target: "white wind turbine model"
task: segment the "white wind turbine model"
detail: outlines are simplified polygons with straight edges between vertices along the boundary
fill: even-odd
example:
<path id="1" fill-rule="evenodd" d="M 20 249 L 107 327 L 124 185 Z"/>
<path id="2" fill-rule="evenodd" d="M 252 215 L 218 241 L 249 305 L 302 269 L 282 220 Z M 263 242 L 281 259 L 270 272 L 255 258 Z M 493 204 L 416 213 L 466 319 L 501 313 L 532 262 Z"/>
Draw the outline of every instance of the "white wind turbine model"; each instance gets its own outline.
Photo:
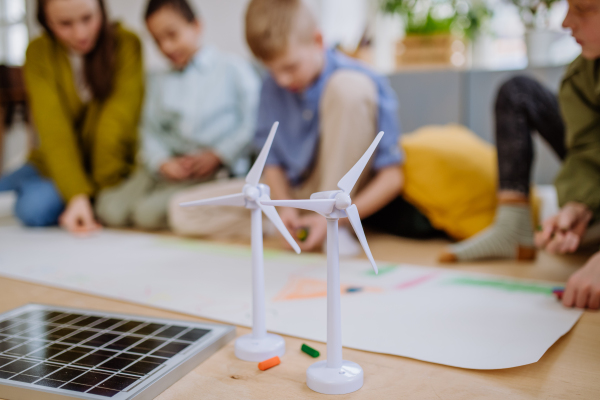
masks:
<path id="1" fill-rule="evenodd" d="M 252 315 L 253 319 L 252 333 L 238 338 L 235 343 L 235 355 L 241 360 L 260 362 L 285 353 L 285 342 L 282 337 L 274 334 L 267 333 L 266 329 L 264 279 L 262 213 L 264 213 L 277 228 L 296 252 L 300 254 L 300 249 L 288 231 L 274 207 L 263 204 L 265 200 L 270 200 L 270 190 L 269 186 L 259 183 L 266 160 L 278 126 L 278 122 L 274 122 L 266 142 L 246 178 L 246 182 L 241 193 L 202 200 L 181 203 L 180 206 L 220 205 L 245 207 L 251 210 L 252 279 L 253 297 Z"/>
<path id="2" fill-rule="evenodd" d="M 357 207 L 352 203 L 349 195 L 382 137 L 384 132 L 380 132 L 363 156 L 338 183 L 339 190 L 320 192 L 312 194 L 309 200 L 296 200 L 264 201 L 263 205 L 290 207 L 314 211 L 324 216 L 327 220 L 327 360 L 316 362 L 307 369 L 307 384 L 310 389 L 325 394 L 344 394 L 356 391 L 362 387 L 364 376 L 362 368 L 356 363 L 342 359 L 341 314 L 340 276 L 339 263 L 338 222 L 339 218 L 348 218 L 364 250 L 376 273 L 378 270 L 365 237 Z"/>

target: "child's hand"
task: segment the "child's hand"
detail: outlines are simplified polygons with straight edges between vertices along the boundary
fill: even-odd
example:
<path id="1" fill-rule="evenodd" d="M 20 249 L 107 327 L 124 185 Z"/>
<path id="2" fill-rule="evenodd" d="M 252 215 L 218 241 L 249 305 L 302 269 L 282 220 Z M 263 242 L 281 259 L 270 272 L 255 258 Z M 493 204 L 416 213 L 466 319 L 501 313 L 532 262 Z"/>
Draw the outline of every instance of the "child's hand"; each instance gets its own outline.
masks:
<path id="1" fill-rule="evenodd" d="M 550 218 L 543 223 L 541 232 L 535 234 L 535 239 L 536 245 L 540 248 L 545 248 L 548 252 L 560 254 L 569 253 L 576 251 L 591 219 L 592 213 L 585 204 L 573 202 L 569 202 L 561 209 L 558 214 Z"/>
<path id="2" fill-rule="evenodd" d="M 190 178 L 191 172 L 190 168 L 186 164 L 188 163 L 185 157 L 176 157 L 178 158 L 173 158 L 165 162 L 161 165 L 159 170 L 162 175 L 166 178 L 173 181 L 180 181 L 185 180 Z"/>
<path id="3" fill-rule="evenodd" d="M 65 211 L 59 216 L 59 225 L 71 233 L 76 234 L 86 234 L 97 230 L 101 228 L 95 219 L 92 207 L 88 196 L 83 194 L 74 197 L 69 201 Z"/>
<path id="4" fill-rule="evenodd" d="M 278 210 L 280 217 L 286 228 L 290 233 L 293 238 L 296 239 L 296 235 L 295 234 L 296 230 L 300 228 L 299 221 L 300 221 L 299 216 L 298 210 L 293 208 L 283 207 Z M 292 248 L 282 235 L 280 235 L 282 242 L 287 249 L 292 249 Z"/>
<path id="5" fill-rule="evenodd" d="M 572 307 L 596 309 L 600 308 L 600 251 L 593 256 L 588 261 L 583 267 L 572 275 L 569 279 L 562 298 L 563 306 Z"/>
<path id="6" fill-rule="evenodd" d="M 221 167 L 222 163 L 220 159 L 216 154 L 211 151 L 204 151 L 204 152 L 186 157 L 190 164 L 191 176 L 194 178 L 205 178 L 210 176 L 217 172 L 217 170 Z"/>
<path id="7" fill-rule="evenodd" d="M 300 217 L 298 222 L 299 226 L 297 227 L 307 227 L 308 235 L 304 242 L 300 242 L 299 245 L 302 251 L 308 251 L 319 250 L 325 241 L 327 233 L 327 223 L 324 217 L 315 213 L 311 213 Z"/>

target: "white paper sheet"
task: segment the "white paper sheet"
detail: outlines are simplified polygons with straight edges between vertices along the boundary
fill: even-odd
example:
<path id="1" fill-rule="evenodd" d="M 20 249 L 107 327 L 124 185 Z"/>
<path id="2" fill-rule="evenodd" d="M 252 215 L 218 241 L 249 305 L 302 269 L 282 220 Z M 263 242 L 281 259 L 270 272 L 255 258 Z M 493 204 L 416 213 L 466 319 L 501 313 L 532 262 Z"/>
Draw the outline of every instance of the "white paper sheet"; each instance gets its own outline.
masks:
<path id="1" fill-rule="evenodd" d="M 375 276 L 368 262 L 360 260 L 341 261 L 343 343 L 346 347 L 413 358 L 436 363 L 471 369 L 495 369 L 515 367 L 536 362 L 556 340 L 569 331 L 581 315 L 581 311 L 563 308 L 551 294 L 552 284 L 508 279 L 489 275 L 456 272 L 445 269 L 380 263 L 380 275 Z M 152 235 L 110 231 L 106 230 L 90 238 L 77 239 L 58 229 L 27 230 L 19 227 L 0 227 L 0 274 L 15 278 L 182 312 L 229 323 L 247 326 L 251 325 L 251 261 L 249 248 Z M 325 342 L 326 337 L 326 260 L 324 256 L 265 251 L 265 268 L 268 329 L 273 332 Z"/>

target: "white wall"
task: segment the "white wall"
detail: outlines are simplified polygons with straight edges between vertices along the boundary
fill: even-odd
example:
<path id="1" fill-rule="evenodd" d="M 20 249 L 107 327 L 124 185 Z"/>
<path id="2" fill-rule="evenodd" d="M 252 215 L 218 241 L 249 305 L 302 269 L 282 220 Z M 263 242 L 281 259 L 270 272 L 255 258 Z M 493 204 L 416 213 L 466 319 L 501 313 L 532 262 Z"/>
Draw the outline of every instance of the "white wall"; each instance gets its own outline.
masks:
<path id="1" fill-rule="evenodd" d="M 204 23 L 205 31 L 205 42 L 213 44 L 224 50 L 248 57 L 249 53 L 245 44 L 243 32 L 243 18 L 246 6 L 247 0 L 191 0 L 196 11 L 199 11 Z M 143 15 L 148 0 L 106 0 L 111 18 L 122 21 L 129 27 L 133 29 L 143 38 L 147 67 L 151 69 L 166 66 L 165 61 L 159 53 L 145 27 Z"/>
<path id="2" fill-rule="evenodd" d="M 202 17 L 205 27 L 205 42 L 214 44 L 222 50 L 232 52 L 247 58 L 251 56 L 244 39 L 244 14 L 249 0 L 189 0 Z M 352 49 L 356 44 L 363 32 L 367 17 L 368 2 L 373 0 L 304 0 L 312 8 L 322 26 L 326 43 L 331 44 L 341 43 Z M 120 21 L 140 35 L 144 43 L 146 66 L 151 69 L 166 67 L 166 62 L 160 55 L 146 29 L 143 19 L 143 14 L 148 0 L 105 0 L 111 19 Z M 26 0 L 30 37 L 35 37 L 40 31 L 35 20 L 36 6 L 36 0 Z"/>

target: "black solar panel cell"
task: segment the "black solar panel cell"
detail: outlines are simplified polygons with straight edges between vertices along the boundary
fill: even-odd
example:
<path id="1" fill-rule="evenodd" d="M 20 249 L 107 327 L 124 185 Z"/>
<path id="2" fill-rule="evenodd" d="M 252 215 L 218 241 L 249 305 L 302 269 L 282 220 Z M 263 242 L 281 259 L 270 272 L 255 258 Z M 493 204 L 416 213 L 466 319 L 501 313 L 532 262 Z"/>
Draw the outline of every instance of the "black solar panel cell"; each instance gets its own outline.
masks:
<path id="1" fill-rule="evenodd" d="M 143 339 L 139 337 L 129 336 L 124 336 L 118 340 L 106 346 L 107 348 L 112 349 L 119 350 L 123 350 L 129 347 L 142 340 Z"/>
<path id="2" fill-rule="evenodd" d="M 105 320 L 98 323 L 94 325 L 94 328 L 97 329 L 102 330 L 107 329 L 121 322 L 121 320 L 113 318 L 112 318 Z"/>
<path id="3" fill-rule="evenodd" d="M 83 384 L 85 385 L 94 386 L 105 380 L 112 375 L 106 373 L 90 371 L 72 381 L 75 383 Z"/>
<path id="4" fill-rule="evenodd" d="M 92 338 L 82 343 L 83 344 L 87 346 L 100 347 L 118 338 L 119 336 L 118 334 L 110 333 L 104 333 Z"/>
<path id="5" fill-rule="evenodd" d="M 39 377 L 43 377 L 48 375 L 54 372 L 62 367 L 61 365 L 57 365 L 46 363 L 40 363 L 28 369 L 24 372 L 28 375 Z"/>
<path id="6" fill-rule="evenodd" d="M 140 328 L 135 331 L 136 334 L 141 335 L 151 335 L 153 334 L 160 329 L 165 327 L 166 326 L 162 324 L 150 323 L 145 326 Z"/>
<path id="7" fill-rule="evenodd" d="M 74 391 L 79 392 L 85 392 L 93 387 L 89 386 L 70 382 L 60 387 L 62 389 Z"/>
<path id="8" fill-rule="evenodd" d="M 116 375 L 103 382 L 98 385 L 100 387 L 114 390 L 118 390 L 120 391 L 125 389 L 130 386 L 137 381 L 137 378 L 134 378 L 121 375 Z"/>
<path id="9" fill-rule="evenodd" d="M 82 315 L 80 314 L 65 314 L 65 315 L 54 320 L 52 322 L 56 324 L 65 324 L 78 318 L 82 317 Z"/>
<path id="10" fill-rule="evenodd" d="M 38 363 L 24 360 L 17 360 L 7 364 L 3 365 L 0 369 L 5 372 L 20 373 L 36 365 Z"/>
<path id="11" fill-rule="evenodd" d="M 179 326 L 171 326 L 166 329 L 161 331 L 161 332 L 155 334 L 155 336 L 166 338 L 172 338 L 176 336 L 186 329 L 185 327 Z"/>
<path id="12" fill-rule="evenodd" d="M 133 330 L 143 324 L 143 322 L 133 321 L 128 321 L 116 327 L 112 328 L 111 329 L 111 330 L 119 332 L 129 332 Z"/>
<path id="13" fill-rule="evenodd" d="M 10 380 L 28 383 L 32 383 L 37 380 L 41 378 L 32 376 L 27 375 L 21 374 L 20 375 L 16 375 L 11 378 L 10 379 Z"/>
<path id="14" fill-rule="evenodd" d="M 0 379 L 8 379 L 15 375 L 15 373 L 4 371 L 0 370 Z"/>
<path id="15" fill-rule="evenodd" d="M 134 360 L 124 358 L 116 357 L 115 357 L 101 364 L 99 367 L 100 368 L 104 369 L 117 371 L 126 368 L 126 367 L 134 362 Z"/>
<path id="16" fill-rule="evenodd" d="M 88 326 L 92 326 L 102 318 L 98 317 L 95 317 L 91 316 L 89 317 L 72 322 L 71 325 L 82 327 Z"/>
<path id="17" fill-rule="evenodd" d="M 152 363 L 150 362 L 140 361 L 130 366 L 130 367 L 124 370 L 124 372 L 135 374 L 146 375 L 160 366 L 160 364 Z"/>
<path id="18" fill-rule="evenodd" d="M 201 338 L 205 335 L 211 331 L 208 330 L 195 328 L 178 337 L 177 340 L 180 340 L 193 342 Z"/>
<path id="19" fill-rule="evenodd" d="M 118 391 L 113 390 L 97 387 L 96 387 L 87 392 L 88 393 L 102 396 L 107 397 L 112 397 L 118 394 L 120 392 Z"/>
<path id="20" fill-rule="evenodd" d="M 75 365 L 79 365 L 88 367 L 92 367 L 97 365 L 107 360 L 111 357 L 118 353 L 113 353 L 109 355 L 107 354 L 103 354 L 99 351 L 97 351 L 84 357 L 74 362 Z"/>
<path id="21" fill-rule="evenodd" d="M 47 379 L 42 379 L 34 383 L 37 385 L 38 385 L 55 388 L 62 386 L 62 385 L 66 382 L 49 379 L 45 378 Z"/>
<path id="22" fill-rule="evenodd" d="M 189 343 L 181 342 L 172 342 L 164 346 L 153 352 L 152 355 L 164 357 L 169 358 L 173 357 L 176 354 L 182 351 L 190 345 Z"/>
<path id="23" fill-rule="evenodd" d="M 86 371 L 83 369 L 78 369 L 70 367 L 65 367 L 55 372 L 48 376 L 49 379 L 57 380 L 60 381 L 67 382 L 71 380 L 84 373 Z"/>

